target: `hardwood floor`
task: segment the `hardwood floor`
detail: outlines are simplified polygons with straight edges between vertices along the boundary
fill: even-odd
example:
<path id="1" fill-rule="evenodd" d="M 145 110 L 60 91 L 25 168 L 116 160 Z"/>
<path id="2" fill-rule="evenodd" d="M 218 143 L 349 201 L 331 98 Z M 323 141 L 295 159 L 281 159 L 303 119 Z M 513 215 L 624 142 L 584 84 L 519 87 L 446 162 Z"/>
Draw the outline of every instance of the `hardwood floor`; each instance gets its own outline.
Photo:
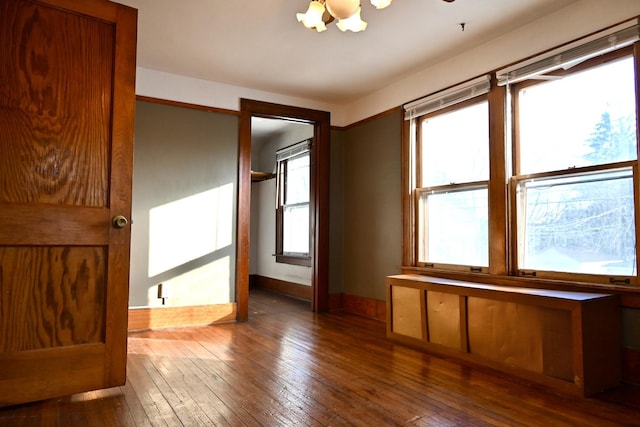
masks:
<path id="1" fill-rule="evenodd" d="M 168 329 L 135 333 L 129 335 L 128 379 L 126 386 L 13 407 L 0 409 L 0 426 L 330 426 L 593 426 L 640 425 L 640 393 L 637 387 L 623 386 L 589 399 L 561 397 L 487 369 L 462 365 L 454 361 L 435 357 L 386 341 L 384 323 L 339 312 L 319 315 L 310 312 L 308 303 L 262 293 L 251 293 L 250 322 L 201 327 Z"/>

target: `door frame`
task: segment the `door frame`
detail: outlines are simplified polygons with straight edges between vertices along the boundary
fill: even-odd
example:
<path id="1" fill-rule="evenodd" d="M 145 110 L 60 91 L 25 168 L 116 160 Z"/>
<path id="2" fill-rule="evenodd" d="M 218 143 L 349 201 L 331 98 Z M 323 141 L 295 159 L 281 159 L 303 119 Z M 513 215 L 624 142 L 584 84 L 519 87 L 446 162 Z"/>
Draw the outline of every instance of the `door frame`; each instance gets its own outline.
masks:
<path id="1" fill-rule="evenodd" d="M 311 307 L 313 312 L 323 312 L 329 309 L 328 279 L 329 275 L 329 180 L 330 146 L 330 113 L 322 111 L 252 100 L 240 98 L 239 143 L 238 162 L 239 166 L 238 179 L 237 232 L 236 282 L 237 321 L 248 321 L 250 234 L 251 178 L 251 117 L 258 117 L 296 121 L 314 125 L 314 142 L 311 149 L 310 210 L 311 214 L 310 222 L 312 230 L 311 236 L 313 249 L 311 282 L 312 288 L 312 296 Z"/>

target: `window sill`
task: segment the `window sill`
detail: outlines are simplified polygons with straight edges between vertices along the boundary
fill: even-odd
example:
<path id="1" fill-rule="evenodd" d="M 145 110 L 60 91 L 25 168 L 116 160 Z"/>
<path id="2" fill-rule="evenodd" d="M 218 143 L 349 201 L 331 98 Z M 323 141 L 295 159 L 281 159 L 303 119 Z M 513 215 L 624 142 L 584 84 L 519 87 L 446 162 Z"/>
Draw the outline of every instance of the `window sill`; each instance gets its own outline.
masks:
<path id="1" fill-rule="evenodd" d="M 478 273 L 460 272 L 430 268 L 411 266 L 401 266 L 402 274 L 417 274 L 426 275 L 448 279 L 507 286 L 516 286 L 534 288 L 540 288 L 553 290 L 576 291 L 581 291 L 588 292 L 589 290 L 601 292 L 605 291 L 625 294 L 640 294 L 640 286 L 630 285 L 606 284 L 561 280 L 546 279 L 531 277 L 526 277 L 502 275 L 495 275 L 484 273 Z"/>
<path id="2" fill-rule="evenodd" d="M 283 255 L 276 254 L 276 263 L 283 263 L 293 265 L 297 265 L 302 266 L 311 267 L 312 260 L 311 257 L 307 256 Z"/>

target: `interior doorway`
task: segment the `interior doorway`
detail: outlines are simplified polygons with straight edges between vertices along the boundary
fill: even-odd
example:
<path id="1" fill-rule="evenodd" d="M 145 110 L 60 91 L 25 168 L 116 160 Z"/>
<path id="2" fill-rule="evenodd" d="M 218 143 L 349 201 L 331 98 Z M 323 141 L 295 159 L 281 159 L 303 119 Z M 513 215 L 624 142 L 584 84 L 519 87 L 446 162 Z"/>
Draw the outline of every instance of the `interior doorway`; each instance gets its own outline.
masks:
<path id="1" fill-rule="evenodd" d="M 252 118 L 279 119 L 313 125 L 313 142 L 310 148 L 310 186 L 309 209 L 310 214 L 311 294 L 311 309 L 316 312 L 326 311 L 328 307 L 328 264 L 329 230 L 328 226 L 329 214 L 329 151 L 330 113 L 321 111 L 242 99 L 240 113 L 239 170 L 238 184 L 239 188 L 238 201 L 236 281 L 237 319 L 241 321 L 248 320 L 250 248 L 251 210 L 251 182 Z"/>
<path id="2" fill-rule="evenodd" d="M 310 147 L 313 140 L 314 124 L 282 119 L 252 117 L 251 184 L 250 272 L 250 316 L 256 314 L 251 309 L 254 292 L 257 288 L 279 293 L 311 302 L 311 264 L 312 260 L 310 218 Z"/>

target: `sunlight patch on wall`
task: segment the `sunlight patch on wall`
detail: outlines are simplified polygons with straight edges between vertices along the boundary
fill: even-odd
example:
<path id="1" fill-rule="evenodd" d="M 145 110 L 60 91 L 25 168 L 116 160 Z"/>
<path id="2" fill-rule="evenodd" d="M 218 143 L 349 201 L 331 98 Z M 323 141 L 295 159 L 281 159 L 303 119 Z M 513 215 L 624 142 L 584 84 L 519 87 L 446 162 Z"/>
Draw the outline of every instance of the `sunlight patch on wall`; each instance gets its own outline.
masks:
<path id="1" fill-rule="evenodd" d="M 149 256 L 148 275 L 152 277 L 193 260 L 214 252 L 232 244 L 233 218 L 233 184 L 230 183 L 213 189 L 150 209 L 149 214 Z"/>
<path id="2" fill-rule="evenodd" d="M 230 303 L 229 293 L 231 266 L 230 256 L 225 256 L 203 266 L 193 269 L 163 282 L 163 287 L 166 291 L 166 306 L 189 306 Z M 161 306 L 161 300 L 157 298 L 158 286 L 151 286 L 148 291 L 149 306 Z"/>

